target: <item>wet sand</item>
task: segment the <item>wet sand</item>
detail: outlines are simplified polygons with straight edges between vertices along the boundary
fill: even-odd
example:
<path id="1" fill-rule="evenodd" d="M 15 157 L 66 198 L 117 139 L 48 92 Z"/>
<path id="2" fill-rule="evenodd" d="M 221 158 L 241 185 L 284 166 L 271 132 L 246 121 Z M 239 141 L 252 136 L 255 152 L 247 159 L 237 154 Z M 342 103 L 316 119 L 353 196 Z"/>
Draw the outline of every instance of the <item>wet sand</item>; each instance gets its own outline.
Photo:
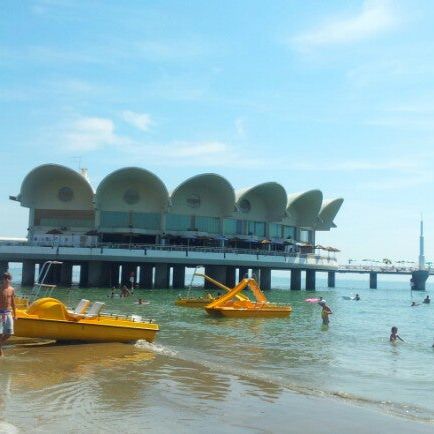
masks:
<path id="1" fill-rule="evenodd" d="M 348 404 L 344 399 L 304 395 L 268 382 L 225 373 L 225 366 L 215 369 L 183 359 L 162 346 L 137 347 L 117 344 L 62 346 L 53 345 L 37 346 L 12 346 L 8 348 L 6 357 L 0 361 L 0 382 L 3 392 L 0 404 L 0 432 L 14 432 L 15 427 L 21 432 L 61 433 L 96 432 L 130 432 L 189 433 L 193 432 L 232 433 L 295 433 L 366 434 L 374 432 L 389 433 L 433 433 L 434 426 L 383 413 L 374 408 Z"/>

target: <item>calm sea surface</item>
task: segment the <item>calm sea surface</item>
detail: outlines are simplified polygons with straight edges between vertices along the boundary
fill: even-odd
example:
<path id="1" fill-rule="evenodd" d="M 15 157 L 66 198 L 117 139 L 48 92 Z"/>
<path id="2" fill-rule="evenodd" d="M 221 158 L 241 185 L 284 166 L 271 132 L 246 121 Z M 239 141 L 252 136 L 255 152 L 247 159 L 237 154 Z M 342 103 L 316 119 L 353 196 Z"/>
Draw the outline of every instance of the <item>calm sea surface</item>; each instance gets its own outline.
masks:
<path id="1" fill-rule="evenodd" d="M 273 279 L 274 289 L 267 294 L 270 300 L 293 305 L 293 313 L 289 319 L 245 319 L 211 318 L 201 309 L 176 307 L 174 303 L 179 290 L 139 290 L 128 299 L 108 298 L 108 290 L 58 290 L 58 297 L 73 306 L 82 297 L 106 301 L 106 311 L 138 314 L 156 319 L 161 328 L 155 344 L 139 343 L 135 346 L 116 344 L 30 347 L 26 346 L 8 347 L 6 359 L 1 361 L 0 386 L 4 392 L 0 398 L 0 418 L 24 430 L 54 430 L 73 431 L 75 420 L 96 430 L 123 429 L 120 420 L 127 418 L 131 427 L 144 428 L 162 401 L 173 403 L 174 408 L 188 408 L 188 417 L 195 418 L 220 401 L 229 402 L 235 386 L 247 400 L 253 397 L 270 402 L 289 389 L 311 395 L 334 395 L 358 403 L 380 407 L 387 412 L 427 421 L 434 422 L 434 356 L 433 341 L 434 304 L 410 307 L 411 300 L 421 302 L 426 293 L 410 293 L 407 282 L 380 282 L 377 290 L 367 289 L 367 281 L 345 281 L 338 276 L 338 288 L 333 290 L 319 289 L 316 293 L 288 291 L 285 279 Z M 324 296 L 333 311 L 329 328 L 322 326 L 319 306 L 304 302 L 305 297 Z M 395 324 L 399 329 L 399 333 L 406 342 L 393 345 L 388 342 L 390 329 Z M 134 304 L 139 296 L 152 302 L 145 306 Z M 346 300 L 342 297 L 360 293 L 361 301 Z M 170 431 L 172 421 L 168 417 L 165 427 Z M 196 295 L 204 294 L 202 290 L 193 290 Z"/>

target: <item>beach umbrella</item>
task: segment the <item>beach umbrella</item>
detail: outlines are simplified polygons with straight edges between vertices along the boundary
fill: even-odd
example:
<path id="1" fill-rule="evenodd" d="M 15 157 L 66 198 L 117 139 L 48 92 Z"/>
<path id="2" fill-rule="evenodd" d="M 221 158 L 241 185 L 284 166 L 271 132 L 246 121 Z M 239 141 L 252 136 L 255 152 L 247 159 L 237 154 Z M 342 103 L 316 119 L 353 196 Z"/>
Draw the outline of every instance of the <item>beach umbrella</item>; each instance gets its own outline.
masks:
<path id="1" fill-rule="evenodd" d="M 46 234 L 59 235 L 64 233 L 59 229 L 55 229 L 57 228 L 53 229 L 52 229 L 46 232 Z"/>

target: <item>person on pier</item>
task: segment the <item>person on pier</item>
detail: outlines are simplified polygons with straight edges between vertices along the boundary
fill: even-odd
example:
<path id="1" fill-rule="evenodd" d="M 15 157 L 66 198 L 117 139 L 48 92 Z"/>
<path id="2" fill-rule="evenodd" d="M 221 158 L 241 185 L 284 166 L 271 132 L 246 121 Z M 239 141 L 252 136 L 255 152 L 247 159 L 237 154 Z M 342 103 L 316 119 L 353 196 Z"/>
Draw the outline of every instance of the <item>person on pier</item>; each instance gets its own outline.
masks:
<path id="1" fill-rule="evenodd" d="M 16 317 L 15 298 L 15 291 L 11 284 L 12 276 L 7 271 L 3 276 L 0 293 L 0 356 L 3 356 L 3 351 L 2 346 L 10 337 L 14 332 L 14 321 Z"/>

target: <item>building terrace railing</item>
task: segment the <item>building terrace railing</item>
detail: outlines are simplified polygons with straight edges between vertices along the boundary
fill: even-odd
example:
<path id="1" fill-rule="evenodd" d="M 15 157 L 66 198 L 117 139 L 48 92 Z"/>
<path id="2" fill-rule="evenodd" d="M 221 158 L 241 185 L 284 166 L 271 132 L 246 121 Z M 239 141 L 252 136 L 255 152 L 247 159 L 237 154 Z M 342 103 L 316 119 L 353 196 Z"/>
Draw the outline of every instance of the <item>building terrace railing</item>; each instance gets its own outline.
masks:
<path id="1" fill-rule="evenodd" d="M 117 249 L 141 251 L 146 255 L 148 251 L 185 252 L 187 257 L 190 252 L 203 253 L 212 253 L 225 255 L 228 254 L 276 257 L 281 257 L 285 260 L 287 258 L 300 258 L 310 260 L 325 261 L 329 263 L 336 263 L 338 259 L 333 255 L 321 255 L 313 253 L 290 252 L 279 250 L 257 249 L 252 249 L 228 247 L 197 246 L 185 245 L 144 244 L 124 243 L 95 243 L 92 245 L 79 245 L 75 246 L 56 244 L 47 245 L 47 243 L 29 243 L 25 241 L 8 241 L 0 240 L 0 247 L 5 246 L 45 247 L 50 247 L 57 250 L 64 248 L 87 248 L 93 250 L 99 250 L 102 255 L 106 249 Z"/>
<path id="2" fill-rule="evenodd" d="M 363 273 L 367 272 L 388 273 L 410 273 L 419 269 L 415 266 L 406 266 L 384 265 L 340 265 L 338 271 L 345 272 Z"/>

